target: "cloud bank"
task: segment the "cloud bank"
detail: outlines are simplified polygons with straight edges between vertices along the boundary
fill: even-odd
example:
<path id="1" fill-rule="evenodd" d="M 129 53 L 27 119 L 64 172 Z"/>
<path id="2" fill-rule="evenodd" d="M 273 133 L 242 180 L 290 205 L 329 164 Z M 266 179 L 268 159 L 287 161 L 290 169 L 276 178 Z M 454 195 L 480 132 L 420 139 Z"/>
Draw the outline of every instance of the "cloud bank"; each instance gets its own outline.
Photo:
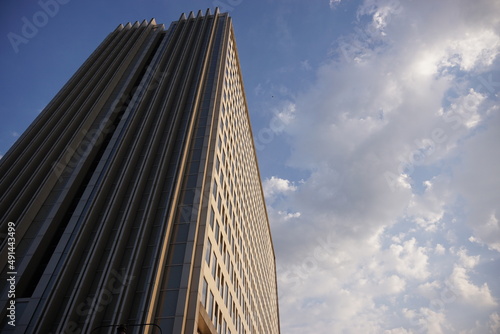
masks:
<path id="1" fill-rule="evenodd" d="M 495 333 L 500 326 L 498 273 L 500 258 L 500 155 L 497 146 L 500 141 L 500 112 L 498 103 L 500 90 L 500 3 L 492 1 L 425 1 L 367 0 L 357 9 L 357 20 L 353 31 L 332 42 L 330 59 L 317 69 L 316 81 L 311 88 L 298 94 L 288 110 L 294 110 L 283 129 L 289 139 L 290 151 L 288 166 L 307 172 L 308 177 L 302 180 L 286 179 L 278 175 L 265 181 L 264 186 L 278 261 L 282 330 L 286 333 Z M 340 1 L 329 1 L 333 11 L 340 7 Z"/>

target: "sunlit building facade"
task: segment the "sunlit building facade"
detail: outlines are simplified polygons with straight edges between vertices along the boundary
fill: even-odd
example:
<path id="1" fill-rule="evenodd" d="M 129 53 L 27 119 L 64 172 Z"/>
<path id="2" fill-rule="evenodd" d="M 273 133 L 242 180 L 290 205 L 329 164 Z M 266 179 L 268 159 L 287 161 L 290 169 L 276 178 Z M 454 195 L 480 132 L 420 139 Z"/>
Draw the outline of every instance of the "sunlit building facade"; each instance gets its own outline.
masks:
<path id="1" fill-rule="evenodd" d="M 279 333 L 275 258 L 257 162 L 231 18 L 217 11 L 182 16 L 167 29 L 153 20 L 120 25 L 100 45 L 0 161 L 1 269 L 3 282 L 15 271 L 15 328 L 8 323 L 9 286 L 1 287 L 1 332 L 38 333 L 115 333 L 122 324 L 128 333 L 218 333 L 229 334 L 252 333 Z M 7 262 L 9 226 L 15 225 L 15 264 Z"/>

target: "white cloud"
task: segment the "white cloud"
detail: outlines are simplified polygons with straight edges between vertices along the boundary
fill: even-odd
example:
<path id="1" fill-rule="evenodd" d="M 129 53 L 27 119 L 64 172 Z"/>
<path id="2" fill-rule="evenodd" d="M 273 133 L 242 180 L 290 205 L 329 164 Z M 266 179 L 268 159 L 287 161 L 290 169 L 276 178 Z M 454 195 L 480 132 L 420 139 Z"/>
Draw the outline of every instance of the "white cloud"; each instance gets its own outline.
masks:
<path id="1" fill-rule="evenodd" d="M 372 27 L 379 31 L 384 35 L 383 31 L 391 17 L 401 13 L 402 8 L 399 0 L 386 0 L 382 1 L 376 0 L 369 0 L 364 2 L 362 6 L 358 10 L 358 18 L 362 15 L 370 15 L 372 18 Z"/>
<path id="2" fill-rule="evenodd" d="M 403 310 L 403 314 L 409 319 L 416 332 L 424 332 L 431 333 L 435 334 L 446 333 L 453 329 L 453 327 L 447 320 L 445 315 L 441 312 L 437 312 L 429 308 L 421 308 L 417 311 L 406 309 Z"/>
<path id="3" fill-rule="evenodd" d="M 400 293 L 405 290 L 406 284 L 405 280 L 400 277 L 396 275 L 391 275 L 390 277 L 384 278 L 380 281 L 379 280 L 377 288 L 384 292 L 384 295 L 392 294 L 396 294 Z"/>
<path id="4" fill-rule="evenodd" d="M 500 175 L 497 170 L 500 170 L 500 155 L 492 152 L 492 148 L 500 141 L 500 116 L 497 110 L 496 112 L 489 116 L 485 128 L 467 141 L 463 145 L 461 162 L 454 169 L 455 177 L 452 186 L 456 192 L 462 196 L 468 208 L 467 222 L 471 227 L 473 231 L 473 240 L 486 245 L 493 250 L 500 251 L 500 226 L 499 222 L 500 202 Z"/>
<path id="5" fill-rule="evenodd" d="M 494 27 L 500 22 L 494 12 L 500 10 L 500 5 L 481 0 L 473 5 L 466 1 L 414 2 L 366 0 L 359 9 L 356 29 L 337 40 L 337 55 L 319 67 L 314 85 L 294 98 L 290 108 L 284 108 L 285 132 L 290 143 L 290 157 L 286 165 L 308 175 L 300 183 L 274 177 L 264 182 L 278 258 L 282 319 L 282 329 L 288 333 L 332 332 L 337 333 L 409 333 L 423 330 L 432 333 L 446 333 L 472 330 L 479 322 L 484 329 L 497 299 L 491 281 L 473 281 L 472 270 L 479 270 L 483 255 L 470 251 L 468 239 L 500 252 L 500 175 L 500 157 L 495 149 L 500 141 L 500 118 L 494 95 L 477 77 L 497 67 L 500 38 Z M 481 311 L 469 313 L 475 302 L 481 305 Z M 454 293 L 458 302 L 454 304 L 448 296 Z"/>
<path id="6" fill-rule="evenodd" d="M 492 295 L 488 286 L 485 282 L 480 286 L 476 286 L 470 281 L 470 277 L 467 273 L 467 269 L 456 265 L 452 273 L 449 278 L 449 283 L 453 290 L 453 291 L 461 301 L 466 303 L 476 308 L 490 308 L 498 306 L 498 304 Z"/>
<path id="7" fill-rule="evenodd" d="M 284 130 L 285 126 L 288 126 L 295 118 L 295 114 L 296 108 L 295 104 L 294 104 L 290 102 L 286 102 L 280 111 L 277 111 L 276 116 L 278 125 L 271 124 L 271 128 L 274 132 L 278 133 Z"/>
<path id="8" fill-rule="evenodd" d="M 480 259 L 480 255 L 474 256 L 470 256 L 467 254 L 467 250 L 464 248 L 460 248 L 457 252 L 457 254 L 459 258 L 459 263 L 465 268 L 470 269 L 474 268 L 477 264 L 479 264 Z"/>
<path id="9" fill-rule="evenodd" d="M 426 231 L 436 232 L 445 212 L 445 208 L 449 195 L 440 187 L 437 188 L 432 186 L 432 181 L 425 181 L 426 188 L 423 194 L 413 194 L 411 199 L 408 204 L 407 214 L 417 225 Z"/>
<path id="10" fill-rule="evenodd" d="M 387 334 L 412 334 L 413 332 L 404 328 L 400 327 L 401 328 L 396 328 L 388 330 L 386 330 L 382 333 Z"/>
<path id="11" fill-rule="evenodd" d="M 420 295 L 423 296 L 428 299 L 431 300 L 435 299 L 439 297 L 439 291 L 442 290 L 442 285 L 439 281 L 435 280 L 436 281 L 429 281 L 424 283 L 417 286 L 417 289 Z"/>
<path id="12" fill-rule="evenodd" d="M 398 272 L 406 277 L 421 280 L 426 279 L 430 274 L 428 267 L 428 257 L 424 247 L 418 247 L 414 238 L 413 238 L 400 245 L 396 244 L 390 245 L 390 253 L 394 258 L 395 263 L 394 266 Z"/>
<path id="13" fill-rule="evenodd" d="M 307 71 L 311 70 L 312 68 L 312 66 L 310 64 L 308 59 L 301 61 L 300 64 L 301 68 Z"/>
<path id="14" fill-rule="evenodd" d="M 300 212 L 290 213 L 291 212 L 278 211 L 278 214 L 284 217 L 282 218 L 286 221 L 290 219 L 297 218 L 301 216 Z"/>
<path id="15" fill-rule="evenodd" d="M 340 4 L 342 0 L 329 0 L 329 4 L 331 9 L 333 9 L 337 6 L 336 5 Z"/>
<path id="16" fill-rule="evenodd" d="M 476 31 L 465 33 L 465 37 L 450 41 L 447 49 L 448 61 L 450 65 L 459 65 L 461 70 L 470 71 L 476 68 L 483 68 L 492 64 L 500 51 L 500 38 L 493 30 L 479 29 Z"/>
<path id="17" fill-rule="evenodd" d="M 493 333 L 498 333 L 500 330 L 500 317 L 499 313 L 495 312 L 496 313 L 492 313 L 489 318 L 490 322 L 489 323 L 489 328 L 492 334 Z"/>
<path id="18" fill-rule="evenodd" d="M 438 244 L 437 244 L 435 248 L 435 254 L 440 255 L 444 255 L 446 251 L 445 247 L 442 246 L 444 245 Z"/>
<path id="19" fill-rule="evenodd" d="M 484 69 L 491 65 L 500 51 L 500 37 L 492 30 L 480 30 L 475 32 L 464 31 L 465 36 L 456 36 L 440 39 L 436 39 L 434 44 L 429 45 L 417 51 L 414 61 L 410 63 L 410 67 L 414 75 L 434 75 L 438 73 L 449 74 L 455 67 L 463 71 L 479 71 Z"/>
<path id="20" fill-rule="evenodd" d="M 263 180 L 263 188 L 265 197 L 267 201 L 272 202 L 278 195 L 285 194 L 293 192 L 297 189 L 293 184 L 293 183 L 288 180 L 273 176 L 269 179 Z"/>
<path id="21" fill-rule="evenodd" d="M 486 96 L 477 92 L 472 89 L 470 89 L 469 93 L 456 99 L 445 112 L 442 108 L 439 113 L 448 123 L 449 121 L 451 127 L 455 129 L 462 125 L 469 129 L 470 129 L 476 126 L 481 122 L 482 118 L 479 112 L 479 108 L 481 104 L 486 98 Z"/>

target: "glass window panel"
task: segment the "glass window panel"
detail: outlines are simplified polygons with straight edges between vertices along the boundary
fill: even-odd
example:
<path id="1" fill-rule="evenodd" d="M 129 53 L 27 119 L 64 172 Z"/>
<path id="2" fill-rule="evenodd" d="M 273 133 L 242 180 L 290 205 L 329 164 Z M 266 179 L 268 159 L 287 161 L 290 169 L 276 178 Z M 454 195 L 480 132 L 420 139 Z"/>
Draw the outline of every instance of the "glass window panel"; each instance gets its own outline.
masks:
<path id="1" fill-rule="evenodd" d="M 170 264 L 174 265 L 175 264 L 184 264 L 184 259 L 186 246 L 185 242 L 180 244 L 175 244 L 170 247 L 174 248 L 170 250 L 170 255 L 171 253 L 170 260 Z"/>
<path id="2" fill-rule="evenodd" d="M 175 224 L 173 228 L 172 240 L 175 240 L 175 242 L 186 242 L 188 237 L 189 229 L 190 224 Z"/>
<path id="3" fill-rule="evenodd" d="M 158 324 L 162 330 L 167 332 L 168 333 L 172 332 L 175 318 L 171 317 L 173 318 L 160 318 Z"/>
<path id="4" fill-rule="evenodd" d="M 162 317 L 175 316 L 177 304 L 178 296 L 178 290 L 171 290 L 165 292 L 165 299 L 161 315 Z"/>
<path id="5" fill-rule="evenodd" d="M 178 289 L 180 286 L 182 271 L 182 265 L 177 265 L 173 266 L 169 266 L 167 269 L 167 289 Z"/>
<path id="6" fill-rule="evenodd" d="M 214 197 L 215 200 L 217 197 L 217 183 L 215 179 L 213 181 L 212 193 Z"/>
<path id="7" fill-rule="evenodd" d="M 209 293 L 208 307 L 207 312 L 210 318 L 211 320 L 213 315 L 213 310 L 214 296 L 212 292 Z"/>
<path id="8" fill-rule="evenodd" d="M 215 215 L 213 207 L 211 207 L 210 214 L 210 218 L 209 223 L 211 228 L 213 229 L 214 225 L 213 227 L 214 223 L 214 215 Z"/>
<path id="9" fill-rule="evenodd" d="M 206 254 L 205 257 L 207 265 L 210 267 L 210 260 L 212 252 L 212 244 L 210 240 L 206 240 L 208 241 L 207 246 Z"/>
<path id="10" fill-rule="evenodd" d="M 213 257 L 212 266 L 212 275 L 215 281 L 216 277 L 217 260 L 215 253 L 216 252 L 213 252 L 213 256 L 211 257 Z"/>
<path id="11" fill-rule="evenodd" d="M 193 190 L 185 190 L 184 195 L 184 197 L 183 204 L 188 206 L 193 204 L 194 199 L 195 195 L 195 191 Z"/>
<path id="12" fill-rule="evenodd" d="M 206 308 L 206 302 L 208 287 L 208 283 L 206 279 L 204 277 L 203 281 L 202 292 L 202 297 L 201 301 L 203 306 Z"/>
<path id="13" fill-rule="evenodd" d="M 199 160 L 195 161 L 192 161 L 191 164 L 188 174 L 195 174 L 199 172 L 200 162 Z M 202 151 L 200 150 L 195 150 L 198 151 Z"/>
<path id="14" fill-rule="evenodd" d="M 186 186 L 186 188 L 195 188 L 197 184 L 198 174 L 192 174 L 187 177 Z"/>

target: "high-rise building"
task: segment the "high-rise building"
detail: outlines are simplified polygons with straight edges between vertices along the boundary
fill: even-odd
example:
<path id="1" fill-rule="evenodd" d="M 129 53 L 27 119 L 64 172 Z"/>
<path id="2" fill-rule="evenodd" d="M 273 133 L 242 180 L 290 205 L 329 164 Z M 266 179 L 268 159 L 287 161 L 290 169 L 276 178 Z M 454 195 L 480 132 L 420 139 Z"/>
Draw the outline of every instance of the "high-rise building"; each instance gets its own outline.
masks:
<path id="1" fill-rule="evenodd" d="M 279 333 L 275 258 L 257 162 L 231 18 L 226 14 L 205 12 L 182 17 L 167 29 L 153 20 L 120 25 L 101 44 L 0 161 L 1 269 L 2 289 L 1 298 L 1 332 L 38 333 L 116 333 L 118 324 L 126 324 L 127 333 L 267 333 Z M 11 325 L 13 303 L 15 327 Z"/>

